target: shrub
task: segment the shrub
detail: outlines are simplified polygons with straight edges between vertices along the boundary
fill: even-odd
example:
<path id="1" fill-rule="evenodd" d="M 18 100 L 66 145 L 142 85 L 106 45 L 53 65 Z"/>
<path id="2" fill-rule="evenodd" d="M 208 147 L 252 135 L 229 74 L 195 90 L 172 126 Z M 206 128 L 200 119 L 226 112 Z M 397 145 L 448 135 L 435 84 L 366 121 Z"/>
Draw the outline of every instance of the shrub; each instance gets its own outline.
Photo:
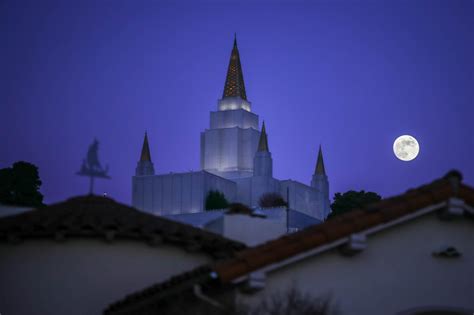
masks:
<path id="1" fill-rule="evenodd" d="M 266 193 L 261 196 L 261 197 L 259 201 L 259 206 L 263 208 L 282 207 L 286 207 L 287 203 L 279 193 Z"/>
<path id="2" fill-rule="evenodd" d="M 228 207 L 228 202 L 223 193 L 217 190 L 212 190 L 208 192 L 205 203 L 205 209 L 207 210 L 224 209 Z"/>

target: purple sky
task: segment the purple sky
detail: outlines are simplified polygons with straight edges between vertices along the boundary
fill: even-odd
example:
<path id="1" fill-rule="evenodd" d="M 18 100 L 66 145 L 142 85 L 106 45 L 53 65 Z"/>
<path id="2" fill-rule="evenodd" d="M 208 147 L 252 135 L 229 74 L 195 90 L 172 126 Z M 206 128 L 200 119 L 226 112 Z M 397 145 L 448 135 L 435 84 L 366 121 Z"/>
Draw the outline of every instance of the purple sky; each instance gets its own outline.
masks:
<path id="1" fill-rule="evenodd" d="M 463 172 L 466 183 L 474 185 L 474 1 L 373 1 L 249 2 L 167 3 L 159 1 L 0 1 L 0 169 L 20 159 L 39 165 L 46 203 L 53 202 L 88 192 L 88 179 L 74 175 L 94 137 L 100 140 L 99 156 L 103 164 L 109 164 L 112 181 L 97 180 L 96 193 L 106 192 L 115 199 L 128 203 L 131 199 L 131 179 L 140 152 L 144 131 L 148 130 L 151 152 L 157 173 L 199 170 L 199 133 L 209 126 L 209 115 L 222 93 L 234 32 L 237 36 L 248 97 L 260 119 L 265 119 L 274 165 L 274 176 L 281 179 L 289 178 L 309 183 L 316 159 L 318 145 L 322 144 L 332 193 L 354 189 L 372 190 L 386 196 L 397 194 L 441 176 L 454 167 Z M 392 153 L 392 141 L 401 134 L 411 134 L 419 140 L 421 151 L 417 159 L 408 163 L 397 160 Z"/>

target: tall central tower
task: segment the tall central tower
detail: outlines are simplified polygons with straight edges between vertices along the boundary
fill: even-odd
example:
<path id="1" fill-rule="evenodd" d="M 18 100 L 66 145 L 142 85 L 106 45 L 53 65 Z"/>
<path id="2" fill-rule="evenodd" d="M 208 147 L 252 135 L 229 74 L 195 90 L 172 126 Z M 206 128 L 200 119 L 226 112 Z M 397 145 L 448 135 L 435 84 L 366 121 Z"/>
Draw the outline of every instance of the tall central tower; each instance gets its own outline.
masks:
<path id="1" fill-rule="evenodd" d="M 201 169 L 229 179 L 235 179 L 249 177 L 253 175 L 253 161 L 257 148 L 260 135 L 259 128 L 259 116 L 251 112 L 251 104 L 247 99 L 239 53 L 235 37 L 227 72 L 222 99 L 218 101 L 217 111 L 211 112 L 210 119 L 210 128 L 201 133 Z"/>

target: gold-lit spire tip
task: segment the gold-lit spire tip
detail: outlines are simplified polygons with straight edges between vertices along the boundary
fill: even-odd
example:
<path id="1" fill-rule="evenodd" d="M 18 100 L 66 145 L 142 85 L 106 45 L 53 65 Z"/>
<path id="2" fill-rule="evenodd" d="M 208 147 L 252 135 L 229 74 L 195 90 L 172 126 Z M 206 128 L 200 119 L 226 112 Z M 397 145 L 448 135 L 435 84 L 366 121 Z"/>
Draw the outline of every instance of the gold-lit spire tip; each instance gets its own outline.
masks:
<path id="1" fill-rule="evenodd" d="M 237 43 L 236 34 L 234 34 L 234 45 L 232 50 L 228 67 L 224 89 L 223 94 L 223 98 L 228 97 L 239 97 L 245 100 L 247 100 L 244 81 L 243 77 L 242 66 L 241 67 L 239 52 L 237 48 Z"/>
<path id="2" fill-rule="evenodd" d="M 320 175 L 326 175 L 324 163 L 322 151 L 321 144 L 319 145 L 319 149 L 317 161 L 315 169 L 315 174 Z"/>
<path id="3" fill-rule="evenodd" d="M 150 161 L 151 163 L 151 156 L 148 142 L 147 131 L 145 131 L 145 134 L 141 152 L 140 161 Z"/>

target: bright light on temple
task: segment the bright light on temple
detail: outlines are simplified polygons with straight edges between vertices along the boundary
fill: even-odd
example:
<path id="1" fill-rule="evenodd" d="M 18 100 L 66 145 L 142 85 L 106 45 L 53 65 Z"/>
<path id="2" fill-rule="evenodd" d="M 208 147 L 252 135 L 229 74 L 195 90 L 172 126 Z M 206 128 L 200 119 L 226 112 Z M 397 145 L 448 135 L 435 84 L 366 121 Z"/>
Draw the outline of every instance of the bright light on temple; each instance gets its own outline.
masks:
<path id="1" fill-rule="evenodd" d="M 218 106 L 220 111 L 231 110 L 235 110 L 242 109 L 251 112 L 250 103 L 243 99 L 239 97 L 226 97 L 220 100 L 219 101 L 219 106 Z"/>

